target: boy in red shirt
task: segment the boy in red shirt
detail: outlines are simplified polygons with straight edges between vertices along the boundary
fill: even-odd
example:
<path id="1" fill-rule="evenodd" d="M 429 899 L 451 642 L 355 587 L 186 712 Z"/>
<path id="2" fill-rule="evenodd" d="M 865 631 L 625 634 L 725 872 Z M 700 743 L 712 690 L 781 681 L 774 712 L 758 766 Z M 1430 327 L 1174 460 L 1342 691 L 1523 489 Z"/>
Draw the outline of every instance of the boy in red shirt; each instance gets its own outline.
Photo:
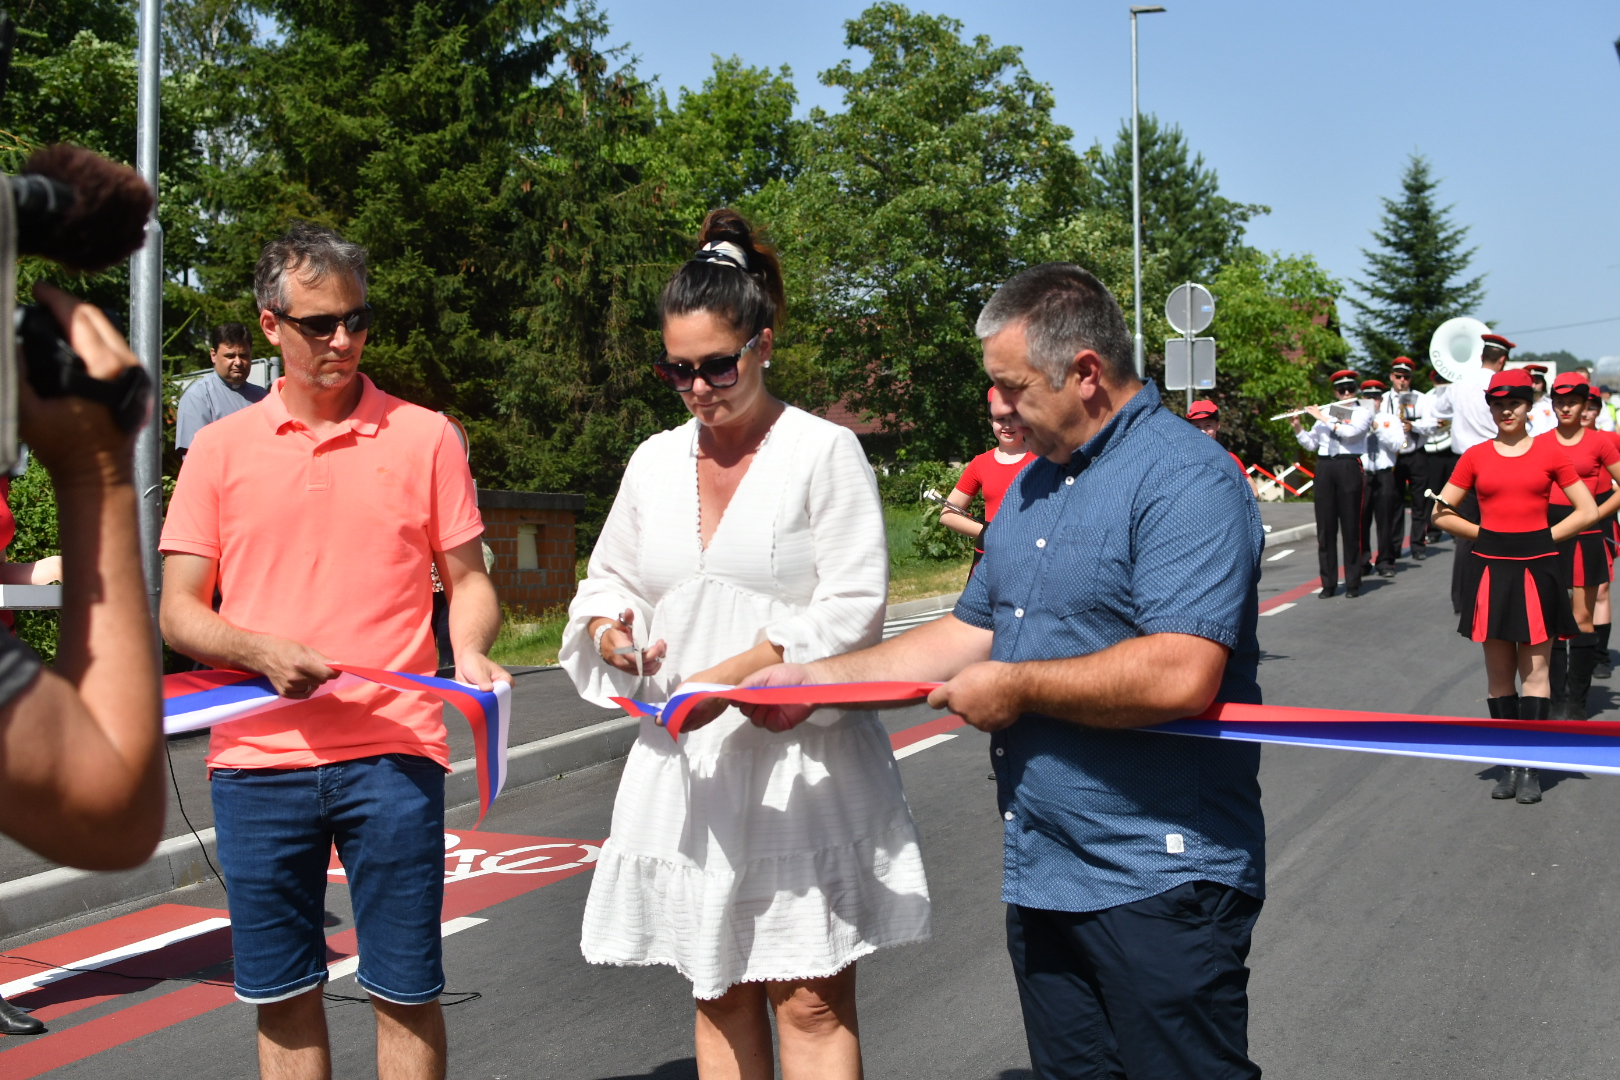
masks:
<path id="1" fill-rule="evenodd" d="M 1025 450 L 1022 430 L 1011 422 L 1011 417 L 998 419 L 993 414 L 997 391 L 993 387 L 987 392 L 992 411 L 991 425 L 998 446 L 971 459 L 947 500 L 948 504 L 965 512 L 961 514 L 946 512 L 941 515 L 941 523 L 954 531 L 979 541 L 986 526 L 965 515 L 975 496 L 982 491 L 985 499 L 985 523 L 993 520 L 1006 493 L 1013 481 L 1035 455 Z M 982 543 L 976 542 L 973 563 L 975 567 L 983 556 Z"/>

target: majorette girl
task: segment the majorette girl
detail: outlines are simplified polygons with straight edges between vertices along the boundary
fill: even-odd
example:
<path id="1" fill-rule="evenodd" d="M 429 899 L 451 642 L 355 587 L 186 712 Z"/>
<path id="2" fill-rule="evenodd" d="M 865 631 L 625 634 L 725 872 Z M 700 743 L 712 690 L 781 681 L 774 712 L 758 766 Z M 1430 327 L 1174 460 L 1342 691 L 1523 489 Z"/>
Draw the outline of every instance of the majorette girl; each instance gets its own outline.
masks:
<path id="1" fill-rule="evenodd" d="M 1560 545 L 1562 569 L 1572 589 L 1572 612 L 1581 632 L 1567 643 L 1555 641 L 1550 661 L 1552 718 L 1586 720 L 1586 701 L 1598 655 L 1594 617 L 1601 599 L 1600 591 L 1612 578 L 1612 552 L 1604 539 L 1620 501 L 1609 499 L 1615 479 L 1620 478 L 1620 452 L 1604 433 L 1584 429 L 1581 416 L 1594 396 L 1585 373 L 1569 372 L 1556 377 L 1550 394 L 1558 427 L 1534 437 L 1539 441 L 1551 441 L 1566 454 L 1598 504 L 1598 520 Z M 1560 490 L 1552 491 L 1548 519 L 1554 525 L 1572 514 L 1573 508 Z"/>
<path id="2" fill-rule="evenodd" d="M 1533 393 L 1529 376 L 1521 370 L 1504 370 L 1492 376 L 1486 394 L 1498 435 L 1465 451 L 1444 488 L 1433 522 L 1454 536 L 1474 541 L 1464 572 L 1463 607 L 1458 631 L 1483 645 L 1488 683 L 1488 707 L 1492 718 L 1548 719 L 1550 711 L 1549 656 L 1552 637 L 1573 637 L 1578 631 L 1566 593 L 1568 587 L 1558 557 L 1558 542 L 1578 534 L 1597 519 L 1595 500 L 1558 444 L 1536 440 L 1528 434 L 1526 423 Z M 1517 767 L 1508 769 L 1491 796 L 1537 803 L 1541 796 L 1537 770 Z M 1561 489 L 1575 510 L 1549 529 L 1548 506 L 1552 489 Z M 1472 488 L 1480 504 L 1480 524 L 1471 523 L 1452 510 Z"/>

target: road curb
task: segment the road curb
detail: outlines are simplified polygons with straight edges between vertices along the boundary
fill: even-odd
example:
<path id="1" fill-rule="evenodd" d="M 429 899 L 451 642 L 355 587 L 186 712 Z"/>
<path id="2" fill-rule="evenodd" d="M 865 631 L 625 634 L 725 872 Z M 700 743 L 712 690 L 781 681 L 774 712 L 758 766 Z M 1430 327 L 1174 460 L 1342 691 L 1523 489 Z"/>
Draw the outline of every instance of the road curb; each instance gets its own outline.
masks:
<path id="1" fill-rule="evenodd" d="M 1314 522 L 1266 534 L 1264 546 L 1268 547 L 1316 536 L 1316 526 Z"/>
<path id="2" fill-rule="evenodd" d="M 103 909 L 156 896 L 215 878 L 207 860 L 215 858 L 215 830 L 211 827 L 193 835 L 189 833 L 162 841 L 149 861 L 127 871 L 103 872 L 58 868 L 0 884 L 0 937 L 9 937 Z M 639 718 L 620 716 L 590 726 L 510 748 L 506 791 L 625 757 L 638 736 Z M 452 808 L 477 802 L 478 788 L 475 763 L 470 759 L 453 763 L 446 780 L 446 807 Z"/>

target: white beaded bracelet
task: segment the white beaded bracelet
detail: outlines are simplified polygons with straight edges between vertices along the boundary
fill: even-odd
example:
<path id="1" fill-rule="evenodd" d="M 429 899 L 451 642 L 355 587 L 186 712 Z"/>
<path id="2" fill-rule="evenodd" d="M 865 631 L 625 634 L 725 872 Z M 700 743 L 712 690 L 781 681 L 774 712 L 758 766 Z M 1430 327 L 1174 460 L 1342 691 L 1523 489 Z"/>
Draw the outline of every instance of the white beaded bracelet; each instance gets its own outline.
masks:
<path id="1" fill-rule="evenodd" d="M 601 656 L 601 645 L 603 638 L 608 631 L 614 627 L 613 621 L 605 621 L 598 629 L 595 633 L 593 639 L 593 644 L 596 652 Z"/>

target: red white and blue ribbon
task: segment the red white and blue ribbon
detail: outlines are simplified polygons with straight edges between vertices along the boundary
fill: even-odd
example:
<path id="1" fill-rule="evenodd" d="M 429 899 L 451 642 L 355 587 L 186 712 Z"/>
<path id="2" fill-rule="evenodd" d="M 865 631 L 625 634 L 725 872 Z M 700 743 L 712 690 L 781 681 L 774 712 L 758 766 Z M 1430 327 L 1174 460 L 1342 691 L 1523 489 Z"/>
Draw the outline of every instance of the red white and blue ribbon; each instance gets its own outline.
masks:
<path id="1" fill-rule="evenodd" d="M 1498 720 L 1242 704 L 1216 703 L 1197 717 L 1173 721 L 1139 730 L 1170 734 L 1272 744 L 1317 747 L 1406 756 L 1620 775 L 1620 722 Z M 630 714 L 649 717 L 677 738 L 692 709 L 703 700 L 717 698 L 736 703 L 859 707 L 903 704 L 923 700 L 939 683 L 874 682 L 746 689 L 703 688 L 676 695 L 661 706 L 615 697 Z"/>
<path id="2" fill-rule="evenodd" d="M 481 691 L 476 686 L 448 679 L 335 663 L 341 677 L 321 685 L 311 697 L 323 696 L 336 690 L 369 682 L 401 691 L 426 693 L 457 709 L 469 722 L 473 738 L 480 799 L 480 823 L 506 782 L 510 713 L 510 683 L 496 682 L 494 691 Z M 268 678 L 250 673 L 212 670 L 168 675 L 163 680 L 165 735 L 193 731 L 301 705 L 305 699 L 289 699 L 278 696 Z"/>

